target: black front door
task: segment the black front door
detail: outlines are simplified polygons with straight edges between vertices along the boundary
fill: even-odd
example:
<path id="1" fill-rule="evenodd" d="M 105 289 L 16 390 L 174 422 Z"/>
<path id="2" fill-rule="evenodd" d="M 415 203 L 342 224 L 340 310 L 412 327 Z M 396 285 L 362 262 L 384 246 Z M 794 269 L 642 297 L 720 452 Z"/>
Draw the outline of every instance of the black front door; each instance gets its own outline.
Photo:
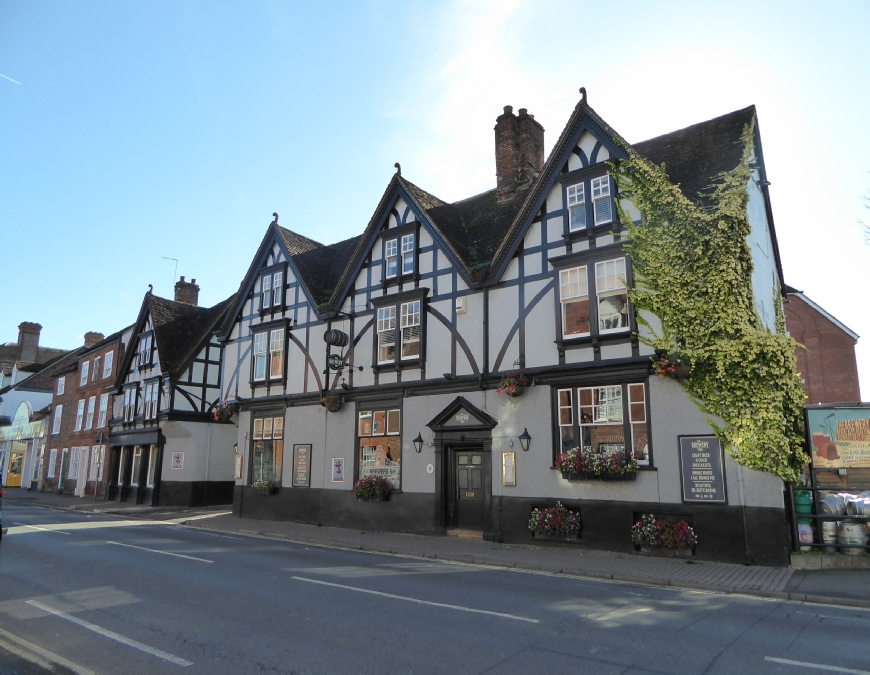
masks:
<path id="1" fill-rule="evenodd" d="M 455 456 L 456 514 L 456 528 L 483 530 L 484 522 L 484 453 L 478 449 L 468 451 L 456 451 Z"/>

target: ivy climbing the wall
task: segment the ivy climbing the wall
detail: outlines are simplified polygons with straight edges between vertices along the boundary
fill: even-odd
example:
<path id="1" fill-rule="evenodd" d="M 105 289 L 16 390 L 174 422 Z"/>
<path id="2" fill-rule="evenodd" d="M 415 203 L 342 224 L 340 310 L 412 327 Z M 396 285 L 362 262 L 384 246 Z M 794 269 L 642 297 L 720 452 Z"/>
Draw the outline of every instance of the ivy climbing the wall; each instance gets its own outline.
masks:
<path id="1" fill-rule="evenodd" d="M 618 202 L 621 219 L 631 236 L 625 247 L 633 263 L 635 286 L 628 292 L 638 312 L 638 321 L 649 329 L 651 336 L 640 340 L 656 349 L 679 350 L 691 365 L 689 377 L 682 383 L 730 454 L 743 466 L 774 473 L 787 481 L 797 481 L 805 463 L 803 424 L 804 397 L 796 368 L 795 341 L 786 335 L 780 298 L 775 296 L 776 332 L 765 327 L 756 309 L 752 283 L 753 264 L 747 239 L 751 231 L 747 210 L 754 125 L 747 125 L 742 135 L 743 157 L 737 168 L 719 175 L 701 205 L 690 200 L 668 178 L 664 169 L 648 162 L 626 146 L 630 158 L 612 163 L 610 169 L 622 196 L 630 200 L 642 215 L 636 224 Z M 659 318 L 660 329 L 643 320 L 643 309 Z"/>

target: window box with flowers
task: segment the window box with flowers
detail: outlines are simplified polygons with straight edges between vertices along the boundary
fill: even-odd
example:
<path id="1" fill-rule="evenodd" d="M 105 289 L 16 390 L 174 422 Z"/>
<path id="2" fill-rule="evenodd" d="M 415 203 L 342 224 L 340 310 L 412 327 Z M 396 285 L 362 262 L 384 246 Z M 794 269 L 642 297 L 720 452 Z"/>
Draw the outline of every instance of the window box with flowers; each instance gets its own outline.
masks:
<path id="1" fill-rule="evenodd" d="M 580 513 L 569 509 L 560 502 L 556 502 L 555 506 L 544 508 L 533 508 L 529 523 L 529 529 L 535 539 L 550 539 L 560 541 L 575 541 L 580 538 L 581 526 Z"/>
<path id="2" fill-rule="evenodd" d="M 354 492 L 357 500 L 379 502 L 386 501 L 389 497 L 391 486 L 389 479 L 384 477 L 373 475 L 368 475 L 362 477 L 354 483 Z"/>
<path id="3" fill-rule="evenodd" d="M 527 378 L 521 373 L 510 371 L 502 378 L 496 394 L 500 397 L 503 393 L 512 398 L 518 397 L 523 394 L 524 389 L 527 385 Z"/>
<path id="4" fill-rule="evenodd" d="M 679 556 L 690 556 L 694 554 L 694 548 L 698 540 L 693 528 L 685 520 L 671 521 L 657 518 L 652 514 L 643 514 L 640 520 L 636 521 L 631 530 L 632 541 L 642 553 L 650 555 Z"/>
<path id="5" fill-rule="evenodd" d="M 213 410 L 213 417 L 215 421 L 222 422 L 230 421 L 238 412 L 238 405 L 228 401 L 226 401 L 216 406 Z"/>
<path id="6" fill-rule="evenodd" d="M 568 480 L 575 480 L 636 481 L 638 469 L 638 462 L 631 454 L 626 453 L 623 446 L 616 444 L 614 448 L 601 448 L 596 451 L 590 446 L 583 448 L 574 448 L 556 458 L 555 468 L 562 472 L 562 477 Z"/>
<path id="7" fill-rule="evenodd" d="M 343 399 L 340 395 L 329 393 L 321 397 L 321 405 L 329 412 L 336 413 L 340 411 L 343 403 Z"/>
<path id="8" fill-rule="evenodd" d="M 270 481 L 266 480 L 256 480 L 252 485 L 252 489 L 255 495 L 270 495 L 274 494 L 275 489 L 273 485 Z"/>

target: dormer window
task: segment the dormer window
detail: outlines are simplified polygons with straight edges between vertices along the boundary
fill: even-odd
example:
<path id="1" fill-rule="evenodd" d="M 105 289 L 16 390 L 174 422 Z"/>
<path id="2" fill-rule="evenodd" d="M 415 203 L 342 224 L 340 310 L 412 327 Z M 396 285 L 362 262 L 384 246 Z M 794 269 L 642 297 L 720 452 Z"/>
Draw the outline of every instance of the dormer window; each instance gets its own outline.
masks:
<path id="1" fill-rule="evenodd" d="M 573 232 L 585 229 L 586 223 L 585 185 L 581 183 L 567 187 L 567 201 L 569 212 L 569 230 Z"/>
<path id="2" fill-rule="evenodd" d="M 610 181 L 609 176 L 605 176 L 591 180 L 591 187 L 595 218 L 595 225 L 607 224 L 613 220 L 613 211 L 610 187 Z"/>
<path id="3" fill-rule="evenodd" d="M 137 353 L 137 366 L 142 367 L 150 365 L 152 361 L 153 334 L 149 333 L 141 336 L 140 335 Z"/>
<path id="4" fill-rule="evenodd" d="M 265 311 L 283 307 L 284 295 L 284 266 L 283 264 L 276 267 L 272 267 L 261 273 L 260 298 L 260 310 Z"/>
<path id="5" fill-rule="evenodd" d="M 398 243 L 398 239 L 393 239 L 385 241 L 385 260 L 386 270 L 385 274 L 386 278 L 395 278 L 398 274 L 398 259 L 397 255 Z"/>

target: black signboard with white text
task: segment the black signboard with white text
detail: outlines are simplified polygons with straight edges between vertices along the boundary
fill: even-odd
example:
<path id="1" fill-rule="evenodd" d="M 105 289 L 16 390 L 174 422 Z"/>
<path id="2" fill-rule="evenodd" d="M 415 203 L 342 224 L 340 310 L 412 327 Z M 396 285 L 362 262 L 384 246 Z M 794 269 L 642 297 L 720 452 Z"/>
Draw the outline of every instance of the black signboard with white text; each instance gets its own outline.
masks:
<path id="1" fill-rule="evenodd" d="M 292 481 L 293 487 L 310 487 L 311 448 L 310 444 L 293 445 L 293 458 Z"/>
<path id="2" fill-rule="evenodd" d="M 721 442 L 714 436 L 679 436 L 682 497 L 683 503 L 710 503 L 723 504 L 727 503 L 724 474 L 724 466 Z"/>

